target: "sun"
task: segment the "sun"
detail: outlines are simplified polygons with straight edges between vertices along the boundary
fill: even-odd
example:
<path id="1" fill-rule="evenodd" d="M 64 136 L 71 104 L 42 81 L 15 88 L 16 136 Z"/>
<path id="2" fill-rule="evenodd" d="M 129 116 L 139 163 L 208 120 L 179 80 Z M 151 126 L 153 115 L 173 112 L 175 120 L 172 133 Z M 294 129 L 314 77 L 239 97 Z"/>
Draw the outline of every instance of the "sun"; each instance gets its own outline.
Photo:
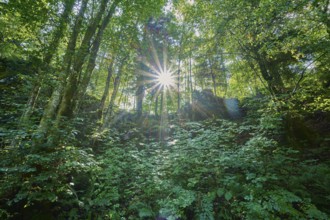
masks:
<path id="1" fill-rule="evenodd" d="M 142 70 L 141 73 L 142 75 L 146 76 L 146 78 L 145 83 L 153 85 L 148 89 L 151 91 L 156 91 L 156 95 L 157 97 L 159 93 L 166 92 L 167 95 L 168 94 L 173 94 L 171 91 L 176 89 L 177 81 L 175 74 L 176 72 L 172 65 L 168 62 L 167 53 L 166 49 L 163 49 L 163 53 L 162 60 L 160 60 L 157 51 L 154 46 L 155 45 L 151 44 L 152 57 L 151 61 L 147 61 L 146 56 L 142 61 L 144 65 L 149 69 L 147 70 Z"/>
<path id="2" fill-rule="evenodd" d="M 174 85 L 174 77 L 172 72 L 171 71 L 163 70 L 158 72 L 157 73 L 156 79 L 157 83 L 157 84 L 161 85 L 163 87 L 168 88 Z"/>

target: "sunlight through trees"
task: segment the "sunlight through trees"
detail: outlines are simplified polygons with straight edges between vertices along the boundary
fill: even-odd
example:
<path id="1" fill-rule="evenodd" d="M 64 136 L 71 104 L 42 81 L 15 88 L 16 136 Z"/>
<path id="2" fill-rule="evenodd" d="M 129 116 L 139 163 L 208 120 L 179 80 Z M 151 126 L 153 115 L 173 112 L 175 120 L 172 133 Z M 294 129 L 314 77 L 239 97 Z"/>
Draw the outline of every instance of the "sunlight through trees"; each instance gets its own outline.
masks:
<path id="1" fill-rule="evenodd" d="M 330 171 L 329 147 L 330 143 L 330 0 L 324 0 L 135 0 L 0 0 L 0 219 L 115 219 L 199 220 L 236 219 L 329 219 Z"/>

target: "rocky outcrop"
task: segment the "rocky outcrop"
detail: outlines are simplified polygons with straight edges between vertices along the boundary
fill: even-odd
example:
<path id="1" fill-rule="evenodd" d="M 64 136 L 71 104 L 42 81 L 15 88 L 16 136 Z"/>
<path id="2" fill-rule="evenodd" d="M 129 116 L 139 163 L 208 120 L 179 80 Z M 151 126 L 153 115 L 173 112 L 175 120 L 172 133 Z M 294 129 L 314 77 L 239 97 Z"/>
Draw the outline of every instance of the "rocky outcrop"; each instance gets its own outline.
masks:
<path id="1" fill-rule="evenodd" d="M 186 104 L 181 111 L 181 115 L 185 118 L 193 120 L 203 120 L 209 118 L 216 118 L 231 119 L 233 120 L 241 118 L 242 114 L 241 110 L 239 106 L 239 101 L 235 98 L 224 98 L 218 97 L 213 94 L 211 90 L 205 90 L 201 91 L 193 91 L 193 102 L 190 104 Z"/>

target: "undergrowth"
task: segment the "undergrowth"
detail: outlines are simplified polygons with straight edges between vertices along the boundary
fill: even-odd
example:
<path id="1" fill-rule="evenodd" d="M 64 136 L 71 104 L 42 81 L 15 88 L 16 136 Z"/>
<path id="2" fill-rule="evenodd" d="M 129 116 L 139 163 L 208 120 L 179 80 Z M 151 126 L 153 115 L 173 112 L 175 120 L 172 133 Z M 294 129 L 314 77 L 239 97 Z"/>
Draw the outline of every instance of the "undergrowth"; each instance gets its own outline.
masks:
<path id="1" fill-rule="evenodd" d="M 328 219 L 330 212 L 328 208 L 330 197 L 330 171 L 329 160 L 325 157 L 315 157 L 315 153 L 307 157 L 302 147 L 296 147 L 287 139 L 285 114 L 279 114 L 270 102 L 258 100 L 259 107 L 248 112 L 243 121 L 232 121 L 215 119 L 198 122 L 170 123 L 168 138 L 162 142 L 146 139 L 138 128 L 132 130 L 127 138 L 127 132 L 114 129 L 101 133 L 90 134 L 90 143 L 94 143 L 93 148 L 81 147 L 63 146 L 46 151 L 31 152 L 27 141 L 21 149 L 5 147 L 1 150 L 0 189 L 0 219 L 169 219 L 196 220 L 228 219 Z M 319 148 L 318 156 L 324 153 L 324 148 Z M 254 100 L 249 100 L 248 105 L 253 107 Z"/>

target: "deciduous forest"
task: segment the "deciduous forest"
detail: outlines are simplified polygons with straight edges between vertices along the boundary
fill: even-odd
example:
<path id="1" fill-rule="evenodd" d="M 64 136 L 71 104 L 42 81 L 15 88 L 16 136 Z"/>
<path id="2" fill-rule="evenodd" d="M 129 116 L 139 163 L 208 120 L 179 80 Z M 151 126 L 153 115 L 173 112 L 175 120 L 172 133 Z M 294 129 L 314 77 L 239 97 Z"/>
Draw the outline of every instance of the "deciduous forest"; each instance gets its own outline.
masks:
<path id="1" fill-rule="evenodd" d="M 163 220 L 300 219 L 327 220 L 330 216 L 330 0 L 6 0 L 0 1 L 0 219 L 27 220 L 83 219 L 90 220 Z"/>

